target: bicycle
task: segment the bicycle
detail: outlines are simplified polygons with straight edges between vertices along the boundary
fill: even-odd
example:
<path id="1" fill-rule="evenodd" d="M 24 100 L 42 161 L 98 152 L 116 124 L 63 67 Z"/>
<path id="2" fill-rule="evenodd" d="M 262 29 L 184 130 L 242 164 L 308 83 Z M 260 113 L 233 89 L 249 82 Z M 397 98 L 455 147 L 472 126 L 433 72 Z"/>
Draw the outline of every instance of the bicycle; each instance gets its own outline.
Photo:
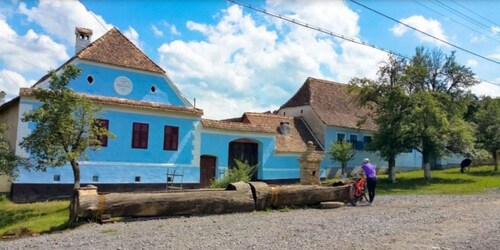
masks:
<path id="1" fill-rule="evenodd" d="M 363 200 L 363 198 L 367 201 L 369 200 L 366 193 L 367 187 L 366 177 L 363 175 L 360 177 L 356 176 L 352 179 L 355 181 L 351 184 L 350 191 L 350 198 L 349 202 L 350 202 L 352 206 L 356 206 L 357 203 Z"/>

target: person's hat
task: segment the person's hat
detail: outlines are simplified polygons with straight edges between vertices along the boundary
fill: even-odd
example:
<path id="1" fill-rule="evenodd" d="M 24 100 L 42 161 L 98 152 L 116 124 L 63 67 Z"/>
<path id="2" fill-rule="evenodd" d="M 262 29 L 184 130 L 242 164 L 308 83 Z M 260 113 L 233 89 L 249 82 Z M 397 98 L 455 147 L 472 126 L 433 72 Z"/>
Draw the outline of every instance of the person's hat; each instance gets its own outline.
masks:
<path id="1" fill-rule="evenodd" d="M 363 161 L 363 163 L 366 163 L 371 161 L 367 158 L 364 158 Z"/>

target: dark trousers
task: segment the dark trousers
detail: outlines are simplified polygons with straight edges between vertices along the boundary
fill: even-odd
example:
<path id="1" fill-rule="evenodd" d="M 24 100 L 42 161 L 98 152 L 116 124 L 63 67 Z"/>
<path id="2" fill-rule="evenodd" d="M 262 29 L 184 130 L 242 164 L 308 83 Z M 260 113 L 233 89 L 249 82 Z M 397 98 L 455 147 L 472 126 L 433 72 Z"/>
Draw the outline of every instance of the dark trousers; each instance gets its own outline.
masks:
<path id="1" fill-rule="evenodd" d="M 368 190 L 369 200 L 370 203 L 373 202 L 375 195 L 376 183 L 377 185 L 376 177 L 372 177 L 374 178 L 367 178 L 367 186 Z"/>

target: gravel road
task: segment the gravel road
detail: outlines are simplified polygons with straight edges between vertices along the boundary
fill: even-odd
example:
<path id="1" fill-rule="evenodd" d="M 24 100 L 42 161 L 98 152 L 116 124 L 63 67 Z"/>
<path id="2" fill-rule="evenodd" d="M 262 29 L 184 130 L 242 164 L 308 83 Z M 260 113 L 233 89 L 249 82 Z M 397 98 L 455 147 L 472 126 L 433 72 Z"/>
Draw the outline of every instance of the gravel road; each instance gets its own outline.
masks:
<path id="1" fill-rule="evenodd" d="M 414 249 L 500 249 L 500 193 L 494 193 L 483 195 L 443 196 L 426 195 L 422 196 L 377 196 L 373 207 L 362 203 L 355 207 L 347 206 L 335 209 L 302 209 L 191 217 L 159 218 L 101 225 L 97 224 L 88 224 L 64 232 L 5 241 L 0 241 L 0 249 L 232 249 Z"/>

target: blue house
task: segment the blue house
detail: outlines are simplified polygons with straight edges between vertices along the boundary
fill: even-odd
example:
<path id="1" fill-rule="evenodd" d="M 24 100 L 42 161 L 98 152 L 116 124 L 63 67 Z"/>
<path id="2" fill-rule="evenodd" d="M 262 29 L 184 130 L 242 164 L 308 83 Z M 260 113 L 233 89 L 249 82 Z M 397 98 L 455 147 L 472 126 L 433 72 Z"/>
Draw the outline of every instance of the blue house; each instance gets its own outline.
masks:
<path id="1" fill-rule="evenodd" d="M 78 66 L 82 71 L 81 75 L 69 83 L 70 87 L 103 108 L 102 123 L 117 137 L 113 141 L 103 137 L 103 146 L 101 150 L 88 153 L 89 161 L 79 161 L 81 168 L 81 184 L 96 184 L 101 191 L 128 191 L 165 189 L 168 174 L 173 177 L 182 175 L 184 183 L 199 183 L 199 169 L 200 133 L 195 132 L 201 121 L 202 110 L 194 108 L 183 96 L 166 74 L 164 70 L 154 63 L 118 30 L 114 28 L 92 43 L 90 41 L 92 30 L 77 28 L 75 32 L 76 36 L 76 54 L 63 65 L 70 64 Z M 21 170 L 19 176 L 11 185 L 10 193 L 14 201 L 24 201 L 41 200 L 69 194 L 72 188 L 73 176 L 71 167 L 67 165 L 59 168 L 50 168 L 45 172 L 41 172 Z M 29 134 L 34 125 L 21 122 L 22 114 L 38 106 L 39 102 L 30 96 L 30 89 L 21 89 L 18 97 L 0 107 L 0 121 L 9 124 L 8 139 L 15 148 L 16 154 L 26 156 L 26 152 L 18 146 L 23 137 Z M 48 84 L 48 76 L 44 76 L 31 88 L 46 88 Z"/>
<path id="2" fill-rule="evenodd" d="M 73 64 L 82 69 L 81 75 L 70 83 L 69 87 L 103 108 L 101 123 L 116 135 L 115 139 L 102 138 L 103 149 L 88 153 L 90 160 L 80 161 L 82 186 L 89 184 L 98 186 L 99 190 L 105 192 L 165 190 L 170 187 L 195 188 L 208 186 L 211 180 L 221 177 L 241 159 L 256 167 L 256 171 L 252 179 L 275 183 L 285 183 L 298 182 L 300 175 L 299 160 L 310 140 L 323 157 L 319 176 L 326 177 L 334 175 L 340 167 L 340 163 L 332 162 L 326 153 L 331 144 L 339 140 L 349 140 L 356 150 L 355 159 L 347 165 L 351 169 L 360 166 L 361 159 L 367 157 L 380 169 L 388 165 L 376 154 L 365 150 L 366 144 L 370 143 L 372 134 L 378 127 L 369 119 L 359 128 L 358 121 L 367 111 L 356 107 L 352 101 L 353 96 L 347 92 L 347 85 L 309 77 L 292 97 L 276 111 L 263 113 L 246 112 L 240 117 L 223 120 L 202 119 L 203 111 L 194 107 L 182 95 L 163 69 L 153 62 L 118 30 L 114 28 L 94 42 L 90 42 L 92 30 L 76 27 L 76 54 L 62 65 Z M 71 166 L 67 165 L 42 172 L 20 170 L 20 176 L 9 185 L 0 186 L 0 192 L 10 192 L 13 201 L 30 201 L 41 200 L 70 195 L 73 185 L 73 176 Z M 18 97 L 0 106 L 0 123 L 6 123 L 9 127 L 7 138 L 19 156 L 27 156 L 26 152 L 17 145 L 35 126 L 21 121 L 22 114 L 37 107 L 40 103 L 30 95 L 32 89 L 21 89 Z M 423 158 L 416 150 L 398 155 L 396 164 L 399 169 L 419 169 Z M 31 88 L 46 88 L 48 84 L 48 76 L 44 76 Z M 440 160 L 442 164 L 450 164 L 451 161 Z"/>

